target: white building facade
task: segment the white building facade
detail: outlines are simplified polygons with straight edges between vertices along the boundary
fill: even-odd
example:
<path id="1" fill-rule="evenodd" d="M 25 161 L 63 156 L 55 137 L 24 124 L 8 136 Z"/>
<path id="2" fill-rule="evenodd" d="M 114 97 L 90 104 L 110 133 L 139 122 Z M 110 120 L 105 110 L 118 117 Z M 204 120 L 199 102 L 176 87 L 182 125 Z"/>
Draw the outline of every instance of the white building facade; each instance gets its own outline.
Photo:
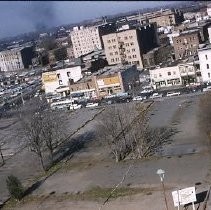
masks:
<path id="1" fill-rule="evenodd" d="M 75 67 L 71 67 L 55 70 L 56 71 L 46 72 L 42 74 L 42 79 L 43 87 L 45 91 L 45 93 L 59 93 L 64 96 L 68 94 L 69 90 L 69 83 L 73 83 L 76 82 L 82 78 L 81 67 L 82 66 L 73 66 Z"/>
<path id="2" fill-rule="evenodd" d="M 211 44 L 211 27 L 208 27 L 207 31 L 208 30 L 209 41 Z"/>
<path id="3" fill-rule="evenodd" d="M 211 6 L 210 3 L 207 7 L 207 12 L 208 16 L 210 16 L 211 18 Z"/>
<path id="4" fill-rule="evenodd" d="M 199 49 L 198 48 L 198 53 L 200 68 L 202 81 L 205 82 L 211 82 L 211 45 L 207 46 L 203 47 L 205 48 Z"/>
<path id="5" fill-rule="evenodd" d="M 182 85 L 182 82 L 180 74 L 179 67 L 178 66 L 175 66 L 171 67 L 157 68 L 149 71 L 150 73 L 151 84 L 155 89 L 164 87 L 168 87 L 178 85 Z"/>
<path id="6" fill-rule="evenodd" d="M 151 84 L 155 89 L 165 87 L 175 86 L 182 85 L 190 85 L 196 83 L 197 81 L 198 83 L 200 78 L 197 77 L 197 70 L 196 65 L 192 62 L 190 63 L 181 63 L 176 66 L 160 68 L 155 68 L 157 69 L 150 70 L 150 74 Z"/>
<path id="7" fill-rule="evenodd" d="M 79 29 L 79 27 L 74 27 L 72 32 L 70 34 L 73 46 L 74 54 L 76 58 L 81 57 L 79 56 L 84 55 L 89 53 L 93 51 L 94 49 L 99 48 L 97 49 L 102 49 L 102 46 L 100 38 L 99 31 L 97 26 L 88 27 L 84 28 L 82 25 Z"/>

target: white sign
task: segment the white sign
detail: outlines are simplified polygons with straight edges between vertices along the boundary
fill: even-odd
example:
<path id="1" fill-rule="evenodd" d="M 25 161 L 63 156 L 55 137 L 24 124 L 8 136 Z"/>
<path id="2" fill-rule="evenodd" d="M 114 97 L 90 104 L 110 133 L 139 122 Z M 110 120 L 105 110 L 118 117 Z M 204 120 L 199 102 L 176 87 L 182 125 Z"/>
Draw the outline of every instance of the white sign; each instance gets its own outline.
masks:
<path id="1" fill-rule="evenodd" d="M 179 206 L 177 205 L 184 205 L 190 203 L 192 203 L 196 201 L 196 198 L 195 187 L 188 187 L 190 188 L 181 189 L 183 190 L 173 191 L 172 194 L 173 199 L 174 203 L 174 206 L 177 207 Z"/>

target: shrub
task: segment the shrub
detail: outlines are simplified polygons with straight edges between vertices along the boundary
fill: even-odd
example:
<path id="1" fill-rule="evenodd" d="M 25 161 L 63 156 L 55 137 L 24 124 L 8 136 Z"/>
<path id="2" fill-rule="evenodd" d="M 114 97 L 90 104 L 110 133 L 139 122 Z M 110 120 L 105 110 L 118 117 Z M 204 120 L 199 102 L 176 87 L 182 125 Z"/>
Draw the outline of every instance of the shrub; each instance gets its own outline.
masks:
<path id="1" fill-rule="evenodd" d="M 22 198 L 24 191 L 24 189 L 19 179 L 16 177 L 12 175 L 8 176 L 6 181 L 8 190 L 11 196 L 12 197 L 18 200 L 20 200 Z"/>

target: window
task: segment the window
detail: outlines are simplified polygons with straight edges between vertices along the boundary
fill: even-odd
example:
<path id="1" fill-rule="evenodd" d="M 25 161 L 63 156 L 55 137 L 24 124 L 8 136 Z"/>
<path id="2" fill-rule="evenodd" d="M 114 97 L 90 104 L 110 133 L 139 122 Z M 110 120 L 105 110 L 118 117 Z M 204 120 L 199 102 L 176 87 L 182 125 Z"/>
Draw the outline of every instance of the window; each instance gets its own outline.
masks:
<path id="1" fill-rule="evenodd" d="M 67 76 L 70 77 L 70 72 L 67 72 Z"/>
<path id="2" fill-rule="evenodd" d="M 106 41 L 109 43 L 111 43 L 111 40 Z"/>
<path id="3" fill-rule="evenodd" d="M 110 55 L 111 56 L 114 54 L 111 52 Z"/>
<path id="4" fill-rule="evenodd" d="M 116 61 L 119 61 L 119 58 L 116 58 Z"/>
<path id="5" fill-rule="evenodd" d="M 206 54 L 205 56 L 206 60 L 208 60 L 208 56 Z"/>
<path id="6" fill-rule="evenodd" d="M 159 73 L 159 77 L 162 77 L 162 75 L 163 74 Z"/>
<path id="7" fill-rule="evenodd" d="M 177 72 L 173 71 L 173 75 L 176 75 L 176 73 Z"/>
<path id="8" fill-rule="evenodd" d="M 115 55 L 118 55 L 118 52 L 116 50 Z"/>
<path id="9" fill-rule="evenodd" d="M 209 69 L 209 64 L 207 64 L 207 69 Z"/>
<path id="10" fill-rule="evenodd" d="M 168 76 L 172 75 L 171 74 L 171 72 L 168 72 Z"/>
<path id="11" fill-rule="evenodd" d="M 57 74 L 58 80 L 60 78 L 60 74 Z"/>
<path id="12" fill-rule="evenodd" d="M 114 62 L 114 59 L 111 59 L 111 62 Z"/>
<path id="13" fill-rule="evenodd" d="M 130 45 L 133 46 L 134 44 L 135 43 L 131 42 Z"/>
<path id="14" fill-rule="evenodd" d="M 208 78 L 210 78 L 210 73 L 208 73 Z"/>
<path id="15" fill-rule="evenodd" d="M 138 56 L 134 55 L 133 54 L 133 58 L 136 58 Z"/>
<path id="16" fill-rule="evenodd" d="M 127 38 L 129 37 L 124 37 L 125 40 L 129 39 Z"/>
<path id="17" fill-rule="evenodd" d="M 109 46 L 108 49 L 111 50 L 112 48 L 112 46 Z"/>
<path id="18" fill-rule="evenodd" d="M 132 37 L 134 36 L 129 36 L 130 39 L 134 38 Z"/>
<path id="19" fill-rule="evenodd" d="M 116 49 L 116 45 L 113 45 L 113 48 Z"/>
<path id="20" fill-rule="evenodd" d="M 62 85 L 63 84 L 61 79 L 60 81 L 59 79 L 59 85 Z"/>
<path id="21" fill-rule="evenodd" d="M 133 47 L 132 52 L 135 52 L 135 48 L 134 49 Z"/>
<path id="22" fill-rule="evenodd" d="M 131 56 L 128 56 L 128 59 L 131 59 Z"/>

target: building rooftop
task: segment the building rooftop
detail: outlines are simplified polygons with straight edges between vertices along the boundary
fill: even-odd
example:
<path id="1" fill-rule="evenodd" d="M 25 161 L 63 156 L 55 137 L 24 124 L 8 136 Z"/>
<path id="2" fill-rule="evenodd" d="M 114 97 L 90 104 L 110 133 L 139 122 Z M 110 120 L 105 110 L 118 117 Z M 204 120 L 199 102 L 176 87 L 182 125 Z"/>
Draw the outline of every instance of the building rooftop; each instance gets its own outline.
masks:
<path id="1" fill-rule="evenodd" d="M 133 66 L 136 66 L 134 65 L 128 65 L 116 64 L 118 65 L 108 66 L 107 66 L 102 69 L 101 69 L 98 71 L 92 74 L 95 76 L 107 75 L 114 74 L 118 72 L 124 71 Z"/>
<path id="2" fill-rule="evenodd" d="M 208 45 L 205 45 L 198 49 L 198 51 L 210 50 L 211 48 L 211 44 L 206 44 Z"/>
<path id="3" fill-rule="evenodd" d="M 195 33 L 199 31 L 199 29 L 192 29 L 190 30 L 186 30 L 181 32 L 180 35 L 183 35 L 188 34 Z"/>

